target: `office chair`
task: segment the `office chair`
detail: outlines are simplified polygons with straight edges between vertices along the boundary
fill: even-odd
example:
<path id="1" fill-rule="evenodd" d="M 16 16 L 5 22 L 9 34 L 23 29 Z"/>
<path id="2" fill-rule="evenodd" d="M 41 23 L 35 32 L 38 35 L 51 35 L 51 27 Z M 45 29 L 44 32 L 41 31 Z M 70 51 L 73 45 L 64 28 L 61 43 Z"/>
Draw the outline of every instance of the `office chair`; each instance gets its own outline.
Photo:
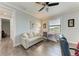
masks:
<path id="1" fill-rule="evenodd" d="M 62 56 L 71 56 L 70 50 L 73 50 L 79 52 L 79 49 L 73 48 L 69 48 L 69 45 L 67 39 L 62 35 L 60 35 L 59 38 L 61 49 Z M 74 53 L 74 55 L 75 55 L 75 54 Z M 77 56 L 77 55 L 76 54 L 76 56 Z"/>

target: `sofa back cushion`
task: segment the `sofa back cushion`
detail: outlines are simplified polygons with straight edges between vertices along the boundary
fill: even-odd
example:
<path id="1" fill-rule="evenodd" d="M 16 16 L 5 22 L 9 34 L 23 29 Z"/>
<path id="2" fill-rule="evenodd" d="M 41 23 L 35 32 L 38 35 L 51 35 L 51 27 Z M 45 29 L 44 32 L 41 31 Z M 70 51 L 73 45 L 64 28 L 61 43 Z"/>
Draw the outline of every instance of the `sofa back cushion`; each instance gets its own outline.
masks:
<path id="1" fill-rule="evenodd" d="M 40 36 L 40 33 L 38 33 L 34 32 L 34 36 Z"/>
<path id="2" fill-rule="evenodd" d="M 32 32 L 28 32 L 30 33 L 23 33 L 22 36 L 27 39 L 30 38 L 40 36 L 40 33 Z"/>

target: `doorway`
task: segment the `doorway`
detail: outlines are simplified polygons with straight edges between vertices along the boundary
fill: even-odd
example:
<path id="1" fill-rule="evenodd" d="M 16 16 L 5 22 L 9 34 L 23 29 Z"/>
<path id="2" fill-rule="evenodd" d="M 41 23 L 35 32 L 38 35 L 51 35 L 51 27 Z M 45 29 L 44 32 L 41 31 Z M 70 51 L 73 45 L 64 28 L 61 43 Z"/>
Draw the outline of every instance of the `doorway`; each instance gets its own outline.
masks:
<path id="1" fill-rule="evenodd" d="M 10 38 L 10 20 L 8 19 L 3 19 L 2 17 L 1 22 L 1 41 L 9 40 Z"/>

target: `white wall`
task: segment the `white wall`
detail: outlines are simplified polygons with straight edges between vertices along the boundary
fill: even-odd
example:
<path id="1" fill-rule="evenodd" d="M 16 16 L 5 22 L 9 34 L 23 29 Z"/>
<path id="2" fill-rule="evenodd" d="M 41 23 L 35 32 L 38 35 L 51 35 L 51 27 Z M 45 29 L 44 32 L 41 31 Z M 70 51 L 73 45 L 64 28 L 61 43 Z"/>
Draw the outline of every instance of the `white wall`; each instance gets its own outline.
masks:
<path id="1" fill-rule="evenodd" d="M 30 22 L 30 31 L 33 32 L 38 32 L 38 34 L 41 30 L 41 21 L 37 19 L 31 19 Z M 33 17 L 32 16 L 32 18 L 33 18 Z"/>
<path id="2" fill-rule="evenodd" d="M 16 10 L 16 19 L 15 17 L 16 21 L 16 37 L 15 41 L 16 45 L 19 45 L 21 40 L 20 35 L 25 32 L 28 32 L 29 30 L 29 20 L 31 19 L 27 19 L 27 15 L 21 12 L 17 12 Z"/>
<path id="3" fill-rule="evenodd" d="M 63 35 L 67 38 L 68 42 L 73 43 L 78 43 L 79 39 L 79 12 L 74 12 L 76 13 L 66 14 L 61 16 L 61 31 Z M 75 19 L 75 27 L 68 27 L 68 19 Z"/>

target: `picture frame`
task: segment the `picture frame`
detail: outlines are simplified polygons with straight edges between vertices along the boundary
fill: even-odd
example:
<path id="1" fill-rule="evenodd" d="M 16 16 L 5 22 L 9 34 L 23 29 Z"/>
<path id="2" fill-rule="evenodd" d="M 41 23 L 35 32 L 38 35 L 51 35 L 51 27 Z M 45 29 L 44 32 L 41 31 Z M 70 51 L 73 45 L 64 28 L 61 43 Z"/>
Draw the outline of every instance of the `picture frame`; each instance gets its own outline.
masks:
<path id="1" fill-rule="evenodd" d="M 30 29 L 33 29 L 35 24 L 33 23 L 35 22 L 30 21 Z"/>
<path id="2" fill-rule="evenodd" d="M 68 22 L 68 27 L 74 27 L 75 26 L 74 21 L 74 19 L 69 19 Z"/>

